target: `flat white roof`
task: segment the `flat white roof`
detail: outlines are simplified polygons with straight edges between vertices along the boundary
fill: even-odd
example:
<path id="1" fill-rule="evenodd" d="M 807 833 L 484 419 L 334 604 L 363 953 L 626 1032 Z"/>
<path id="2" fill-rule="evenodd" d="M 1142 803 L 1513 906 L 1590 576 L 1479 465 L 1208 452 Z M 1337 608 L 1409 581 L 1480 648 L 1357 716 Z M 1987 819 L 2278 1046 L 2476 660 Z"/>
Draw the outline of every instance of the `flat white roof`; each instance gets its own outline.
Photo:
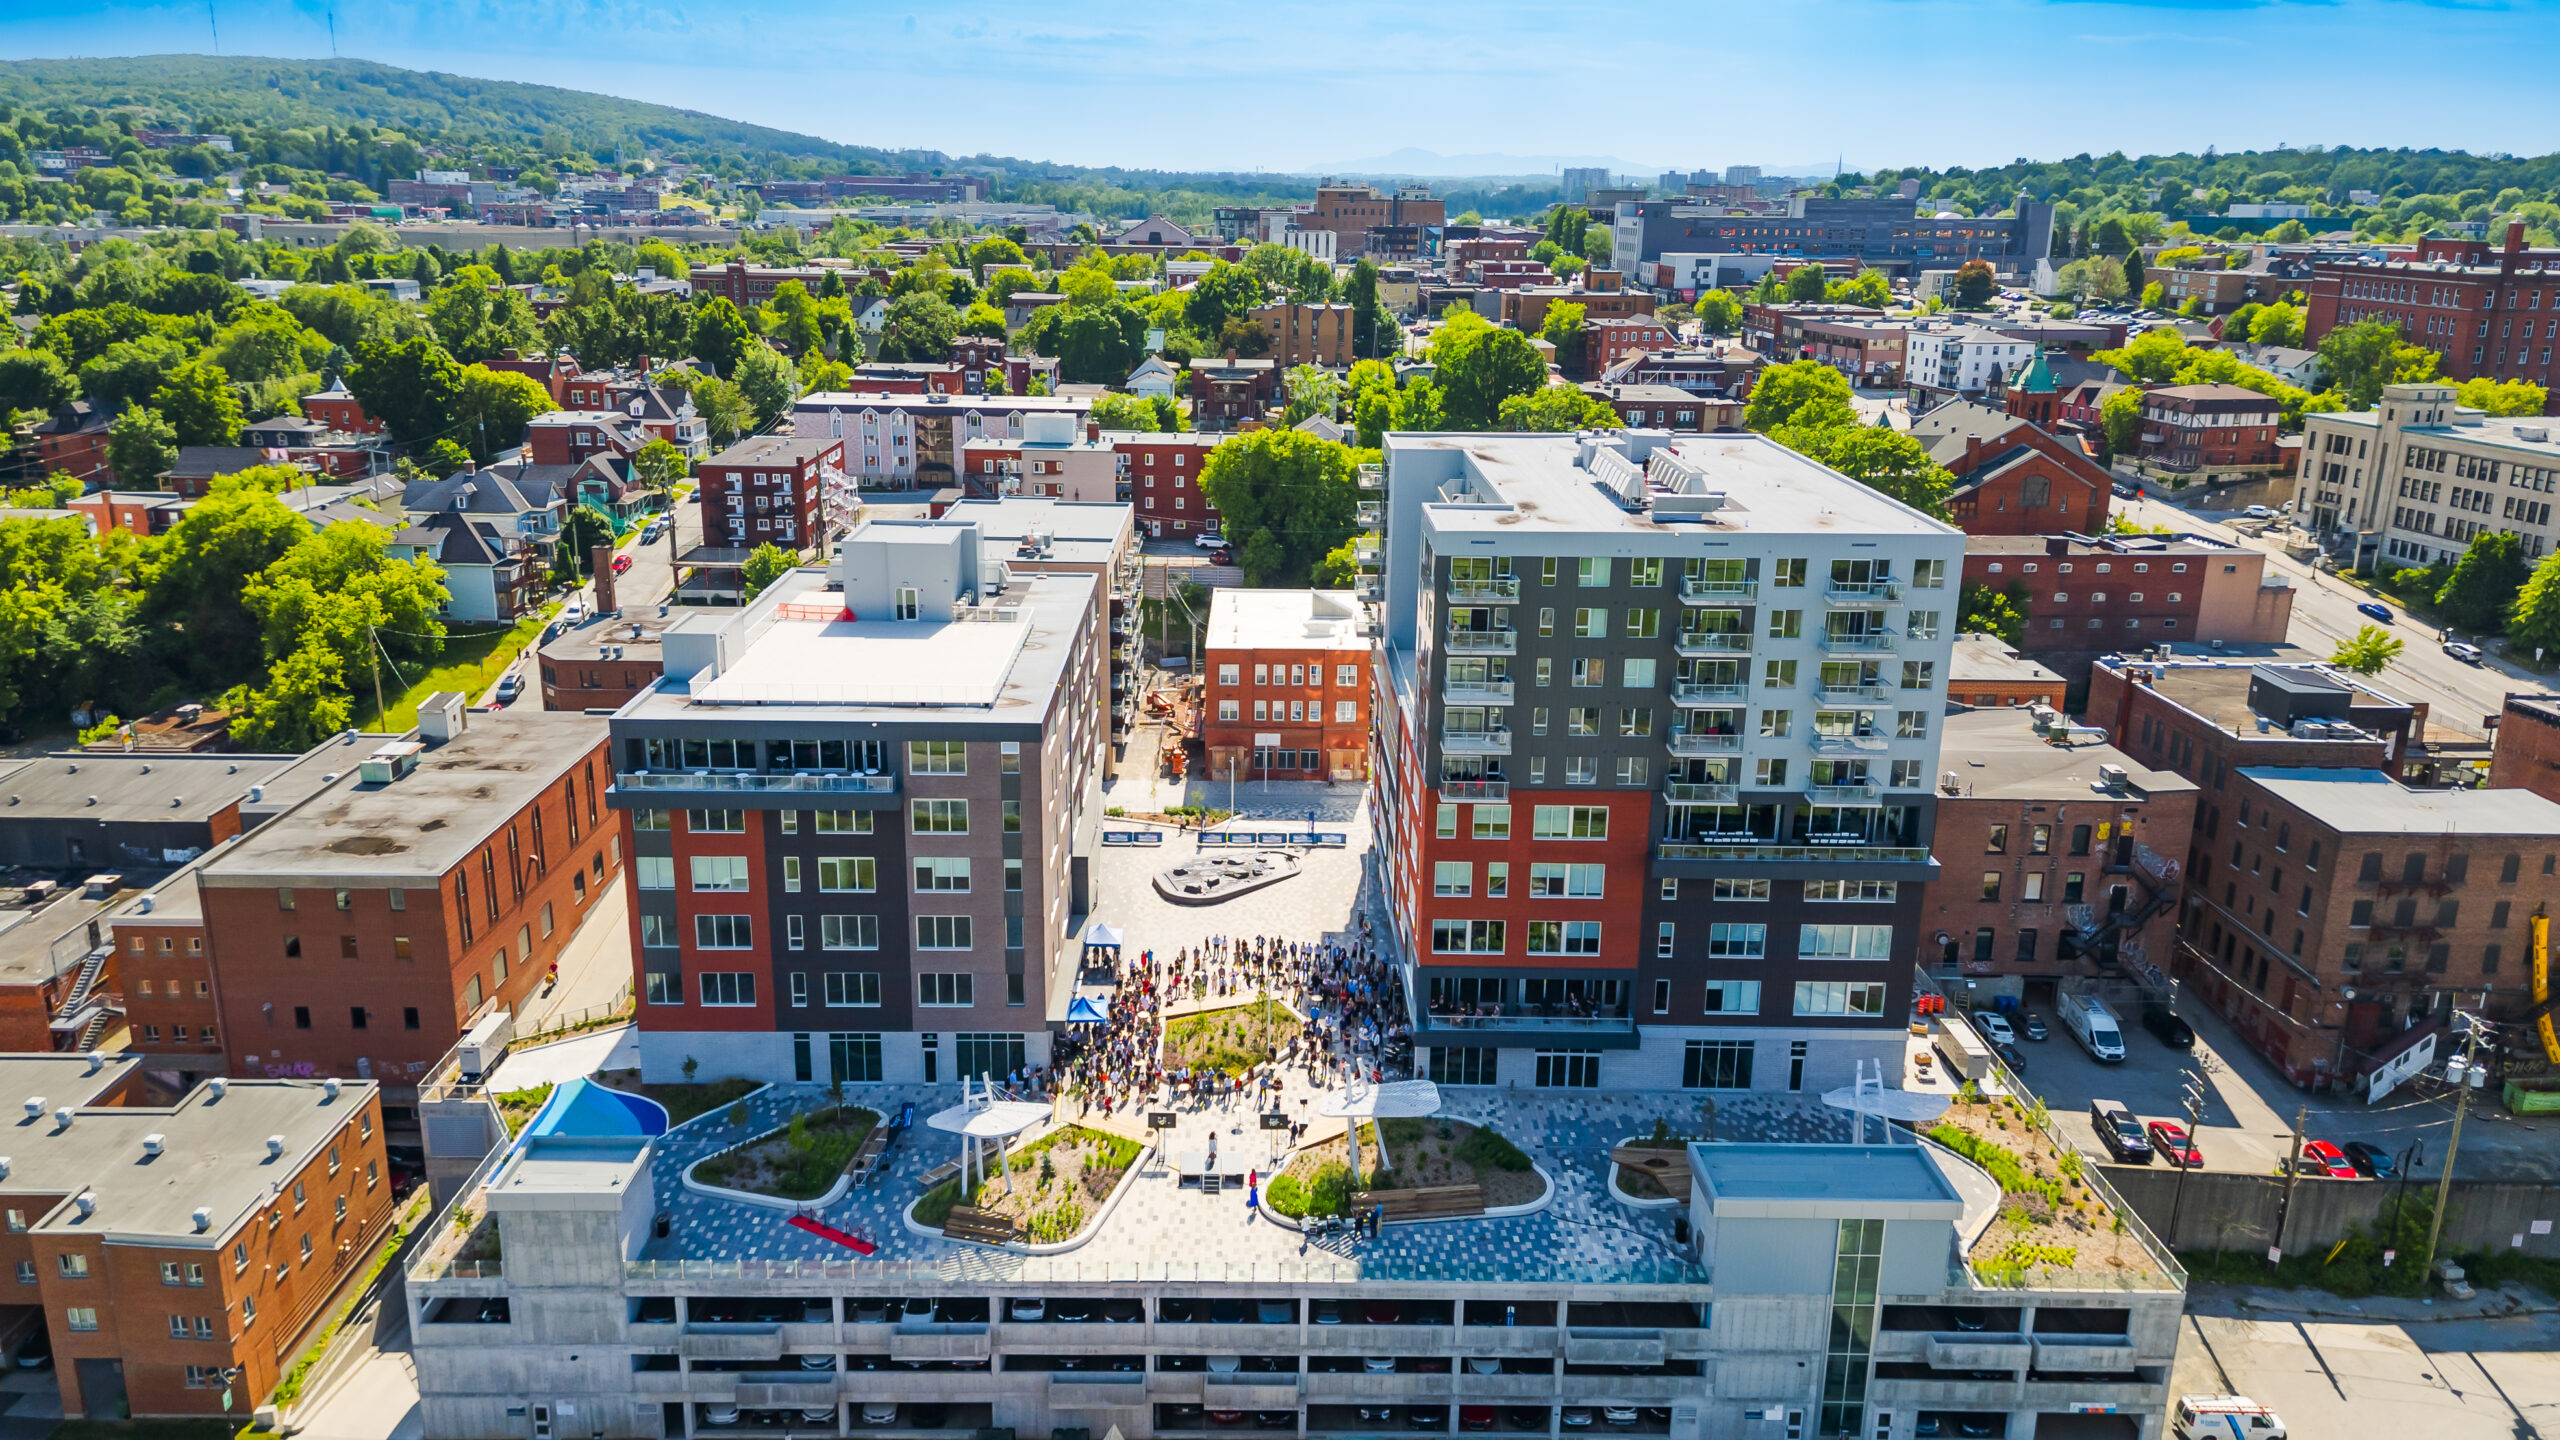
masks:
<path id="1" fill-rule="evenodd" d="M 694 699 L 730 703 L 785 701 L 878 705 L 935 705 L 989 707 L 995 704 L 1031 628 L 1024 620 L 927 623 L 779 619 L 718 677 L 695 688 Z"/>
<path id="2" fill-rule="evenodd" d="M 1319 649 L 1365 653 L 1371 643 L 1362 631 L 1361 606 L 1352 591 L 1334 591 L 1222 588 L 1214 590 L 1206 644 L 1209 650 Z"/>

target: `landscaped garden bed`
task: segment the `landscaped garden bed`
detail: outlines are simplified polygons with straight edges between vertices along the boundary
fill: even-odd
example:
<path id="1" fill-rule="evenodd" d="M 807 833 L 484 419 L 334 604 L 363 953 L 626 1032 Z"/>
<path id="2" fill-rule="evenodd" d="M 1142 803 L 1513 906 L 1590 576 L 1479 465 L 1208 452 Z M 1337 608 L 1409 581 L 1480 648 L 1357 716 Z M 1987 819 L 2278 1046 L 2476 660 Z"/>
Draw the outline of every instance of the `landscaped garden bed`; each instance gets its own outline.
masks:
<path id="1" fill-rule="evenodd" d="M 832 1190 L 881 1118 L 875 1111 L 848 1105 L 795 1114 L 785 1127 L 702 1160 L 693 1167 L 692 1175 L 700 1183 L 783 1200 L 804 1201 L 818 1199 Z"/>
<path id="2" fill-rule="evenodd" d="M 707 1113 L 730 1106 L 761 1087 L 761 1082 L 738 1077 L 702 1082 L 643 1084 L 636 1069 L 599 1071 L 594 1078 L 607 1087 L 649 1098 L 668 1110 L 670 1129 Z"/>
<path id="3" fill-rule="evenodd" d="M 2161 1276 L 2159 1266 L 2127 1222 L 2094 1187 L 2082 1157 L 2052 1136 L 2042 1102 L 2008 1097 L 1983 1097 L 1969 1088 L 1926 1135 L 1983 1169 L 2001 1188 L 2000 1214 L 1974 1243 L 1969 1258 L 1978 1276 L 1991 1285 L 2069 1285 L 2074 1275 L 2101 1277 L 2110 1284 Z"/>
<path id="4" fill-rule="evenodd" d="M 1472 1185 L 1480 1187 L 1485 1208 L 1495 1209 L 1532 1203 L 1544 1195 L 1547 1183 L 1524 1152 L 1493 1130 L 1462 1121 L 1437 1118 L 1397 1118 L 1362 1125 L 1362 1162 L 1372 1167 L 1355 1185 L 1351 1178 L 1347 1140 L 1338 1138 L 1300 1149 L 1269 1183 L 1266 1198 L 1272 1209 L 1292 1217 L 1341 1213 L 1353 1190 L 1419 1189 Z M 1380 1168 L 1380 1127 L 1384 1130 L 1384 1154 L 1392 1168 Z"/>
<path id="5" fill-rule="evenodd" d="M 1168 1068 L 1209 1069 L 1235 1075 L 1268 1062 L 1272 1056 L 1286 1049 L 1304 1027 L 1299 1017 L 1275 998 L 1173 1017 L 1164 1023 L 1163 1064 Z"/>
<path id="6" fill-rule="evenodd" d="M 965 1206 L 1010 1220 L 1018 1236 L 1033 1244 L 1055 1244 L 1075 1239 L 1094 1219 L 1142 1152 L 1139 1142 L 1082 1126 L 1068 1125 L 1010 1153 L 1004 1173 L 992 1174 L 971 1193 L 961 1177 L 942 1183 L 916 1201 L 910 1212 L 916 1223 L 933 1229 L 943 1226 L 955 1208 Z"/>

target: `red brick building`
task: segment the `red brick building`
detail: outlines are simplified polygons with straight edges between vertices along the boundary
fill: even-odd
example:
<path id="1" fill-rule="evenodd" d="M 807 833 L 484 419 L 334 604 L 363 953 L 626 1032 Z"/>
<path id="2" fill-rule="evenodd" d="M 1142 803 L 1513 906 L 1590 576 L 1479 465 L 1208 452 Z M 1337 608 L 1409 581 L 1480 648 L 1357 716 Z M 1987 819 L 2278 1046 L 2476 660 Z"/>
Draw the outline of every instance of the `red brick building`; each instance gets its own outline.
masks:
<path id="1" fill-rule="evenodd" d="M 114 529 L 145 536 L 163 534 L 186 514 L 186 499 L 173 491 L 121 491 L 111 489 L 92 492 L 67 502 L 66 508 L 89 518 L 100 534 Z"/>
<path id="2" fill-rule="evenodd" d="M 1197 484 L 1209 454 L 1225 437 L 1199 432 L 1143 432 L 1105 431 L 1117 454 L 1120 495 L 1135 507 L 1137 522 L 1148 538 L 1186 538 L 1219 528 L 1220 518 Z"/>
<path id="3" fill-rule="evenodd" d="M 1239 359 L 1232 350 L 1223 357 L 1196 357 L 1189 362 L 1192 423 L 1204 431 L 1233 431 L 1248 421 L 1260 422 L 1278 403 L 1278 363 L 1268 359 Z"/>
<path id="4" fill-rule="evenodd" d="M 86 401 L 73 401 L 31 428 L 37 457 L 46 474 L 64 474 L 92 483 L 109 483 L 116 479 L 107 465 L 107 439 L 114 412 L 107 406 Z"/>
<path id="5" fill-rule="evenodd" d="M 2068 684 L 2058 672 L 2024 655 L 1995 634 L 1958 633 L 1950 668 L 1948 692 L 1951 701 L 1981 709 L 2026 707 L 2042 705 L 2058 711 L 2065 709 Z"/>
<path id="6" fill-rule="evenodd" d="M 1313 206 L 1297 220 L 1300 229 L 1333 231 L 1337 241 L 1337 254 L 1346 261 L 1361 255 L 1371 228 L 1403 226 L 1439 227 L 1447 223 L 1446 203 L 1419 186 L 1404 186 L 1391 195 L 1369 185 L 1329 181 L 1319 186 Z"/>
<path id="7" fill-rule="evenodd" d="M 720 295 L 742 309 L 769 301 L 783 282 L 797 281 L 814 296 L 829 272 L 828 266 L 772 267 L 732 261 L 715 265 L 693 266 L 688 279 L 696 297 Z M 867 272 L 857 270 L 840 270 L 853 284 Z"/>
<path id="8" fill-rule="evenodd" d="M 1219 589 L 1214 591 L 1203 657 L 1206 684 L 1201 725 L 1206 758 L 1202 778 L 1360 780 L 1368 774 L 1368 643 L 1360 601 L 1349 591 Z"/>
<path id="9" fill-rule="evenodd" d="M 625 459 L 637 453 L 652 438 L 637 421 L 612 410 L 558 410 L 535 416 L 526 429 L 525 442 L 527 460 L 538 465 L 579 465 L 597 454 Z"/>
<path id="10" fill-rule="evenodd" d="M 962 393 L 973 395 L 987 394 L 992 379 L 1002 378 L 1002 394 L 1025 395 L 1031 393 L 1034 379 L 1044 380 L 1053 392 L 1059 377 L 1058 361 L 1052 357 L 1008 353 L 1005 340 L 996 337 L 960 335 L 953 342 L 951 360 L 959 369 Z"/>
<path id="11" fill-rule="evenodd" d="M 342 380 L 333 379 L 326 389 L 301 398 L 301 407 L 306 418 L 324 423 L 332 430 L 358 434 L 382 434 L 386 428 L 383 423 L 367 414 L 360 403 L 345 388 Z"/>
<path id="12" fill-rule="evenodd" d="M 2186 475 L 2268 470 L 2280 467 L 2280 408 L 2273 398 L 2235 385 L 2203 384 L 2157 387 L 2145 392 L 2136 456 L 2150 468 Z"/>
<path id="13" fill-rule="evenodd" d="M 1955 482 L 1947 500 L 1950 517 L 1970 535 L 2038 535 L 2061 531 L 2102 534 L 2108 524 L 2112 479 L 2073 439 L 2057 436 L 2039 424 L 1972 401 L 1953 401 L 1914 418 L 1911 433 L 1927 447 L 1931 459 L 1949 471 Z"/>
<path id="14" fill-rule="evenodd" d="M 1352 307 L 1347 304 L 1281 302 L 1252 308 L 1249 318 L 1262 324 L 1272 339 L 1267 356 L 1285 369 L 1303 364 L 1337 369 L 1350 367 L 1356 357 L 1352 347 Z"/>
<path id="15" fill-rule="evenodd" d="M 844 469 L 844 440 L 821 437 L 758 436 L 748 439 L 697 465 L 698 497 L 706 535 L 737 549 L 772 543 L 786 550 L 803 551 L 824 541 L 826 530 L 824 475 Z"/>
<path id="16" fill-rule="evenodd" d="M 1650 316 L 1586 319 L 1584 337 L 1584 374 L 1601 376 L 1624 360 L 1659 350 L 1669 350 L 1676 341 L 1670 328 Z"/>
<path id="17" fill-rule="evenodd" d="M 2560 251 L 2526 249 L 2522 222 L 2512 222 L 2496 251 L 2485 241 L 2430 238 L 2413 251 L 2398 248 L 2379 260 L 2347 257 L 2315 260 L 2307 300 L 2305 345 L 2315 346 L 2333 328 L 2370 319 L 2397 324 L 2405 341 L 2438 352 L 2441 377 L 2454 383 L 2477 377 L 2524 380 L 2553 389 L 2555 348 L 2559 348 Z"/>
<path id="18" fill-rule="evenodd" d="M 1964 580 L 2005 592 L 2027 620 L 2020 648 L 2068 673 L 2099 656 L 2138 650 L 2159 642 L 2282 644 L 2290 619 L 2294 592 L 2281 578 L 2267 575 L 2264 553 L 2198 536 L 1977 535 L 1968 538 Z"/>
<path id="19" fill-rule="evenodd" d="M 2495 726 L 2494 743 L 2487 784 L 2493 788 L 2522 788 L 2560 803 L 2560 695 L 2508 693 Z"/>
<path id="20" fill-rule="evenodd" d="M 1673 386 L 1653 384 L 1607 384 L 1594 382 L 1581 387 L 1585 394 L 1616 410 L 1625 426 L 1699 433 L 1739 428 L 1744 407 L 1741 401 L 1701 397 Z"/>

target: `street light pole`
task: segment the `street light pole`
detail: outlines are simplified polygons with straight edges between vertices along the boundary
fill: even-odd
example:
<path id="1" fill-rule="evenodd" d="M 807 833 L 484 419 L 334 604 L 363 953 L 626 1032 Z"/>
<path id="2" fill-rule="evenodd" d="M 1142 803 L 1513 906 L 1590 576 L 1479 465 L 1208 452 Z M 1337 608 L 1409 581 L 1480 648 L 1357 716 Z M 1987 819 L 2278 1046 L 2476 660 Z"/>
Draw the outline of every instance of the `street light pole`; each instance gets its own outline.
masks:
<path id="1" fill-rule="evenodd" d="M 2458 1088 L 2457 1103 L 2420 1270 L 2422 1277 L 2431 1271 L 2439 1239 L 2462 1131 L 2472 1091 L 2485 1085 L 2485 1068 L 2476 1058 L 2481 1039 L 2488 1026 L 2482 1017 L 2456 1012 L 2456 1023 L 2470 1021 L 2463 1055 L 2448 1068 L 2449 1077 Z"/>
<path id="2" fill-rule="evenodd" d="M 2191 1151 L 2196 1148 L 2196 1133 L 2204 1106 L 2203 1083 L 2199 1074 L 2190 1070 L 2184 1089 L 2185 1109 L 2188 1119 L 2186 1143 Z M 2179 1175 L 2173 1198 L 2173 1212 L 2164 1242 L 2173 1252 L 2176 1247 L 2177 1227 L 2182 1208 L 2184 1184 L 2191 1166 L 2185 1154 L 2179 1157 Z"/>

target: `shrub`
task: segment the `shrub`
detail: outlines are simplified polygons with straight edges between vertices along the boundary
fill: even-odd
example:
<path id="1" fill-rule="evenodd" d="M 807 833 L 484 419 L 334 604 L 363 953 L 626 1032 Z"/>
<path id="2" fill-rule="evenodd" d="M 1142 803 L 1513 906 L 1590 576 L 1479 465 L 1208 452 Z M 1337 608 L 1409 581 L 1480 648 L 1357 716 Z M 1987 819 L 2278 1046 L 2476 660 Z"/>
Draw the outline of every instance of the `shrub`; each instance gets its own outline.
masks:
<path id="1" fill-rule="evenodd" d="M 1319 1167 L 1306 1186 L 1306 1207 L 1300 1214 L 1329 1215 L 1342 1213 L 1347 1205 L 1352 1187 L 1349 1169 L 1343 1163 L 1329 1162 Z"/>
<path id="2" fill-rule="evenodd" d="M 1308 1200 L 1306 1188 L 1294 1177 L 1283 1175 L 1274 1178 L 1267 1187 L 1264 1198 L 1266 1205 L 1277 1213 L 1295 1218 L 1308 1214 Z"/>
<path id="3" fill-rule="evenodd" d="M 1489 1168 L 1512 1172 L 1522 1172 L 1532 1167 L 1529 1157 L 1515 1145 L 1490 1128 L 1479 1127 L 1457 1148 L 1457 1157 L 1481 1170 Z"/>
<path id="4" fill-rule="evenodd" d="M 913 1208 L 913 1215 L 918 1223 L 930 1227 L 938 1227 L 946 1223 L 952 1209 L 962 1203 L 960 1180 L 954 1179 L 937 1186 L 919 1199 Z"/>

